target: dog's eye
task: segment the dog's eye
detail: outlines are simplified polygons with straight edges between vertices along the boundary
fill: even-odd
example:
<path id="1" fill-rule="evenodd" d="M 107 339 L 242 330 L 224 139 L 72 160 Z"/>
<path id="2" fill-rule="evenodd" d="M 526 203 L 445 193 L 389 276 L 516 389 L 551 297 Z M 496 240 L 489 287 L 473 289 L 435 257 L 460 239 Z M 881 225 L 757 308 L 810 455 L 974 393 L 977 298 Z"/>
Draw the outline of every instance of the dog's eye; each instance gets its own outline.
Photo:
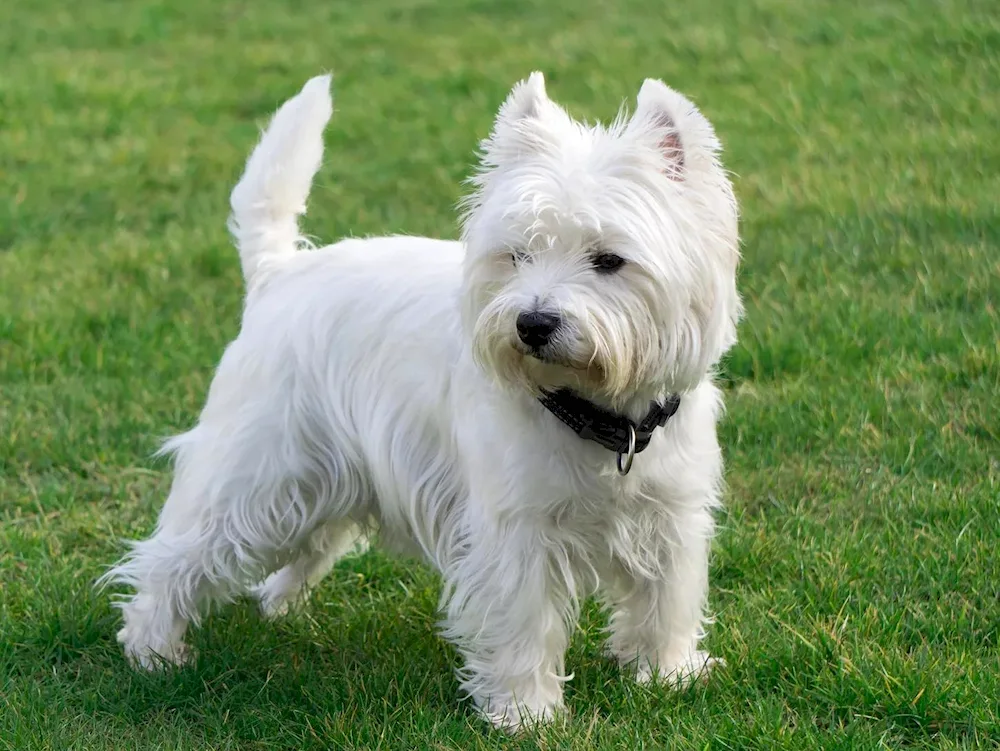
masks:
<path id="1" fill-rule="evenodd" d="M 510 250 L 510 257 L 512 264 L 516 267 L 520 265 L 525 261 L 526 257 L 526 253 L 521 250 Z"/>
<path id="2" fill-rule="evenodd" d="M 607 252 L 599 252 L 593 256 L 592 262 L 595 270 L 600 273 L 607 274 L 613 273 L 620 269 L 625 263 L 625 259 L 613 253 Z"/>

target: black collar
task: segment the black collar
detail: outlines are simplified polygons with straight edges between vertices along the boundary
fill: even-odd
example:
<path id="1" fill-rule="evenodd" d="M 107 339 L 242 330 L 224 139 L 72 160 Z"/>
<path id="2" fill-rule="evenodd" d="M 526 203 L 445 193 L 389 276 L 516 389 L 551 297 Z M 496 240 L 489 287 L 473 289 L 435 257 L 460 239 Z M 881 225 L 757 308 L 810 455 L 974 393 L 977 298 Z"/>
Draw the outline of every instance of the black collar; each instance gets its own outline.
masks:
<path id="1" fill-rule="evenodd" d="M 679 395 L 669 395 L 662 404 L 652 401 L 649 411 L 637 425 L 626 416 L 611 411 L 597 405 L 567 389 L 561 389 L 554 392 L 544 392 L 539 400 L 550 412 L 584 439 L 593 441 L 620 455 L 628 454 L 632 438 L 630 434 L 634 430 L 634 454 L 642 451 L 648 446 L 656 428 L 664 425 L 677 411 L 681 400 Z"/>

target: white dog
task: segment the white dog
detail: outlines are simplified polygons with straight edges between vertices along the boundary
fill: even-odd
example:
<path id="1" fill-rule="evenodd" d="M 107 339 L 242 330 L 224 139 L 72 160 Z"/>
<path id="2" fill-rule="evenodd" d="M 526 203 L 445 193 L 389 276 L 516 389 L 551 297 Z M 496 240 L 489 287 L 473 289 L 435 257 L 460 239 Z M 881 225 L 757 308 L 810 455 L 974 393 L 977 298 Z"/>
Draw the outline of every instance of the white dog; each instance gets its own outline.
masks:
<path id="1" fill-rule="evenodd" d="M 253 591 L 267 615 L 279 615 L 327 573 L 335 561 L 373 533 L 388 550 L 428 559 L 443 575 L 443 633 L 462 653 L 461 686 L 491 723 L 511 729 L 552 716 L 563 705 L 564 653 L 582 598 L 596 593 L 611 611 L 609 651 L 643 681 L 656 675 L 677 683 L 696 677 L 715 662 L 698 649 L 706 602 L 709 547 L 723 466 L 714 428 L 722 406 L 711 368 L 733 343 L 741 306 L 735 282 L 738 259 L 737 207 L 711 125 L 687 99 L 654 79 L 641 86 L 636 113 L 607 127 L 581 125 L 547 97 L 540 73 L 514 87 L 486 141 L 464 214 L 462 242 L 406 237 L 352 239 L 309 253 L 296 225 L 322 157 L 322 132 L 332 112 L 328 77 L 314 78 L 276 113 L 232 194 L 231 222 L 248 288 L 242 331 L 223 356 L 197 426 L 165 444 L 176 459 L 175 477 L 156 529 L 103 578 L 138 590 L 121 605 L 125 623 L 118 636 L 129 658 L 144 667 L 185 660 L 184 631 L 209 606 Z"/>

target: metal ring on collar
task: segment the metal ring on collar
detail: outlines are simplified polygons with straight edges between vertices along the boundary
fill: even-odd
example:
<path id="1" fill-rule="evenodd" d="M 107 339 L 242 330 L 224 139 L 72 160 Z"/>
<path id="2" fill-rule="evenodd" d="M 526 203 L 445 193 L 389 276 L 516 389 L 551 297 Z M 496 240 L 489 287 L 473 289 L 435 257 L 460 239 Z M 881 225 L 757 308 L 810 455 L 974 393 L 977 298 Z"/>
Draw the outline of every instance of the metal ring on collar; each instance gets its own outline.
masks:
<path id="1" fill-rule="evenodd" d="M 629 424 L 629 442 L 627 452 L 617 452 L 617 470 L 620 475 L 624 476 L 628 474 L 632 466 L 635 454 L 636 444 L 636 435 L 634 426 Z M 623 464 L 623 456 L 625 456 L 624 466 Z"/>

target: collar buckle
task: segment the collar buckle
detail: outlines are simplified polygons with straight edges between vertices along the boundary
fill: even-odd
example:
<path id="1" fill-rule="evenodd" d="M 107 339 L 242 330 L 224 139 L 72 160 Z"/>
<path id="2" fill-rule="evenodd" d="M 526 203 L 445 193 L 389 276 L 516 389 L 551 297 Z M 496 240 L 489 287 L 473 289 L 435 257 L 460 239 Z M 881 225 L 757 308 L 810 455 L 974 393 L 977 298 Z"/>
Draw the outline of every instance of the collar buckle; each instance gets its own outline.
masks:
<path id="1" fill-rule="evenodd" d="M 636 434 L 634 426 L 630 423 L 628 427 L 629 439 L 627 450 L 626 452 L 618 452 L 616 458 L 616 464 L 619 475 L 626 476 L 629 472 L 633 463 L 636 451 Z M 623 464 L 623 455 L 626 457 Z"/>

